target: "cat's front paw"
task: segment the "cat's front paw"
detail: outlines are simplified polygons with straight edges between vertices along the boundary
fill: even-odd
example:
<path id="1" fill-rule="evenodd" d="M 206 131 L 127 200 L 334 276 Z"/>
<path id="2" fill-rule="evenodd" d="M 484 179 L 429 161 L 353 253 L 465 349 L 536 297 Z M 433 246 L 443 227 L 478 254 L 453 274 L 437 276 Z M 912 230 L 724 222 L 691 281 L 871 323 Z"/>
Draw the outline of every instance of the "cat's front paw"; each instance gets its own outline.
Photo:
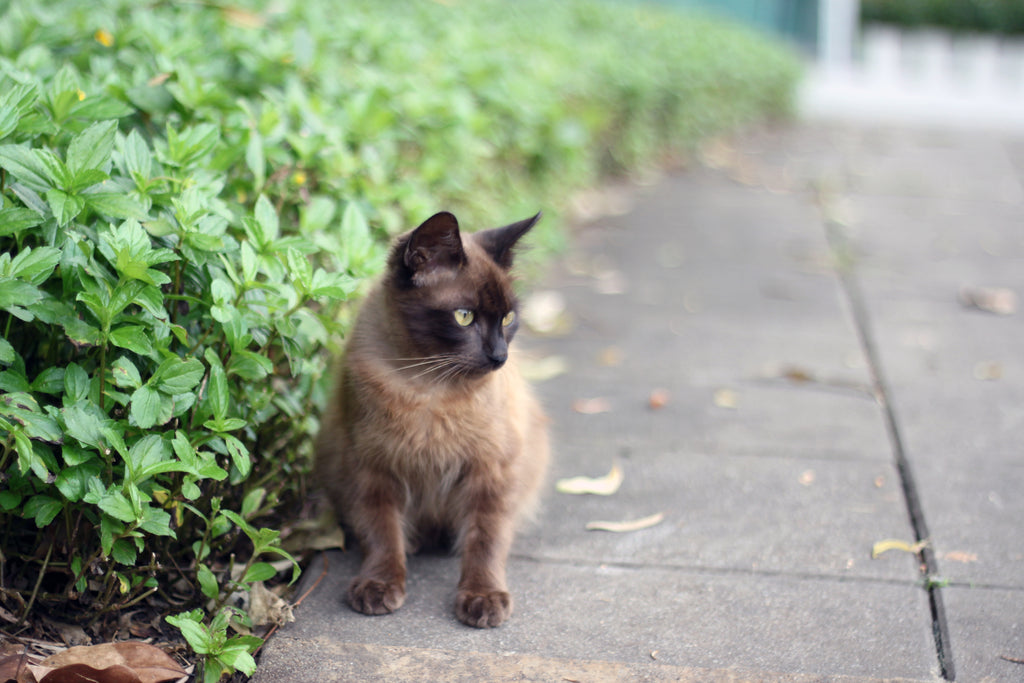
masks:
<path id="1" fill-rule="evenodd" d="M 348 595 L 349 604 L 356 611 L 369 615 L 381 615 L 390 613 L 401 607 L 405 600 L 406 595 L 404 585 L 400 583 L 386 582 L 371 578 L 360 577 L 355 578 L 349 586 Z"/>
<path id="2" fill-rule="evenodd" d="M 478 628 L 486 628 L 497 627 L 511 616 L 512 610 L 512 600 L 509 592 L 497 590 L 484 592 L 461 590 L 457 593 L 455 610 L 457 618 L 464 624 Z"/>

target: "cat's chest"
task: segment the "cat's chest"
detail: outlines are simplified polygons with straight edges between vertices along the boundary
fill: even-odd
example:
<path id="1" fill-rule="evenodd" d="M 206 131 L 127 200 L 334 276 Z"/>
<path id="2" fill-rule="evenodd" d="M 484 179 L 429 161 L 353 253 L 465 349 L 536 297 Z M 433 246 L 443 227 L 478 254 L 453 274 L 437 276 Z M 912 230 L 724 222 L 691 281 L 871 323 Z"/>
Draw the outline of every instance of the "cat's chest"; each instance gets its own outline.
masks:
<path id="1" fill-rule="evenodd" d="M 378 442 L 378 448 L 386 455 L 405 462 L 418 461 L 432 468 L 447 463 L 452 463 L 503 450 L 502 442 L 507 440 L 507 416 L 502 414 L 500 397 L 494 395 L 492 386 L 476 393 L 456 395 L 405 392 L 381 396 L 383 411 L 378 412 L 376 420 L 366 426 L 369 432 L 362 435 Z"/>

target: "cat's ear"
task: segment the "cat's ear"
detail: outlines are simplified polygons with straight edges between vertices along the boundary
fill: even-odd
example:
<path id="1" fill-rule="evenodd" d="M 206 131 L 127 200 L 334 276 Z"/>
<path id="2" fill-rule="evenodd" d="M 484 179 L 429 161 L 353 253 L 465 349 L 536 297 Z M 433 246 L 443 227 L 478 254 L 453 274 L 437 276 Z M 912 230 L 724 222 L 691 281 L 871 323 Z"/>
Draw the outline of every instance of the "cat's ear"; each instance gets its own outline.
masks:
<path id="1" fill-rule="evenodd" d="M 425 274 L 440 269 L 457 269 L 465 263 L 466 259 L 462 244 L 457 220 L 453 214 L 446 212 L 440 212 L 429 218 L 412 232 L 406 244 L 403 257 L 404 264 L 415 274 Z"/>
<path id="2" fill-rule="evenodd" d="M 498 228 L 477 232 L 475 236 L 478 242 L 498 265 L 506 269 L 511 268 L 514 254 L 514 247 L 518 240 L 530 230 L 541 219 L 541 211 L 529 218 Z"/>

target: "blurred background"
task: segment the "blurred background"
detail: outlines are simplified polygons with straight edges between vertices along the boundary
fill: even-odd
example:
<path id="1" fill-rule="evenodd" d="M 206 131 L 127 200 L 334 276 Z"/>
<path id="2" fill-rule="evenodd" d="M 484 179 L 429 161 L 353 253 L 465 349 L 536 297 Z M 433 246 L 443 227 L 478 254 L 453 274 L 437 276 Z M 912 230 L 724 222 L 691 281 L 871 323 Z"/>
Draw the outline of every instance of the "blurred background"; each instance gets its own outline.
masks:
<path id="1" fill-rule="evenodd" d="M 796 46 L 812 63 L 800 88 L 800 111 L 807 117 L 898 123 L 938 124 L 1008 130 L 1024 130 L 1024 3 L 1014 0 L 661 0 L 665 5 L 709 13 L 760 28 Z"/>

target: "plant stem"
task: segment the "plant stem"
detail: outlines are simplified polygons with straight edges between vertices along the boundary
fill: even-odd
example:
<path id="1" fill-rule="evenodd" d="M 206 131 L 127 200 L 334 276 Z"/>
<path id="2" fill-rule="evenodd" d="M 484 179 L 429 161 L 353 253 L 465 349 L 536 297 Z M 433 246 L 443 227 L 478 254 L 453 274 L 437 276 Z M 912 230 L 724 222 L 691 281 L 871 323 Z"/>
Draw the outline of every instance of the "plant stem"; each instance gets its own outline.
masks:
<path id="1" fill-rule="evenodd" d="M 42 566 L 39 571 L 31 596 L 16 624 L 16 628 L 20 628 L 24 622 L 32 608 L 37 597 L 40 586 L 51 556 L 53 548 L 53 543 L 51 539 Z"/>

